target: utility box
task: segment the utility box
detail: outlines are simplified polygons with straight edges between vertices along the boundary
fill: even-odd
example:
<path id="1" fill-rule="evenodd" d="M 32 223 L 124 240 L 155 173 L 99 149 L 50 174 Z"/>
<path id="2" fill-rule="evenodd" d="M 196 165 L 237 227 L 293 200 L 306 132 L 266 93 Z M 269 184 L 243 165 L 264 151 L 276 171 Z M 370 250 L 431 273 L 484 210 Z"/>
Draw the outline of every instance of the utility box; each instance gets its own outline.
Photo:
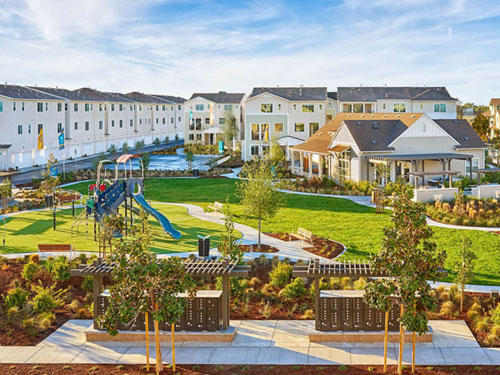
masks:
<path id="1" fill-rule="evenodd" d="M 210 252 L 210 238 L 206 237 L 204 238 L 199 238 L 198 241 L 198 253 L 200 257 L 208 257 Z"/>

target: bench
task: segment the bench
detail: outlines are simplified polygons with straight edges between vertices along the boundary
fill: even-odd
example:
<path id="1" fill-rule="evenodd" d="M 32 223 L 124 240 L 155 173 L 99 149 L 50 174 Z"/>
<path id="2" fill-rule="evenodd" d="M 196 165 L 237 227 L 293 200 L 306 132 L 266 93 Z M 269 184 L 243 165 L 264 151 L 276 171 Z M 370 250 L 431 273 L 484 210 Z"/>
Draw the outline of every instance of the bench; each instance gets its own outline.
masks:
<path id="1" fill-rule="evenodd" d="M 311 245 L 313 245 L 313 241 L 312 236 L 313 236 L 312 232 L 305 229 L 299 227 L 296 234 L 292 230 L 292 232 L 289 237 L 290 242 L 292 239 L 292 237 L 302 240 L 302 247 L 303 245 L 304 239 L 311 243 Z"/>
<path id="2" fill-rule="evenodd" d="M 72 245 L 70 244 L 38 244 L 38 253 L 41 255 L 46 252 L 69 252 L 69 261 L 70 259 L 71 261 L 74 250 Z"/>
<path id="3" fill-rule="evenodd" d="M 215 212 L 222 212 L 223 208 L 223 204 L 219 202 L 215 201 L 213 204 L 209 204 L 207 208 L 207 211 L 209 211 L 211 210 Z"/>

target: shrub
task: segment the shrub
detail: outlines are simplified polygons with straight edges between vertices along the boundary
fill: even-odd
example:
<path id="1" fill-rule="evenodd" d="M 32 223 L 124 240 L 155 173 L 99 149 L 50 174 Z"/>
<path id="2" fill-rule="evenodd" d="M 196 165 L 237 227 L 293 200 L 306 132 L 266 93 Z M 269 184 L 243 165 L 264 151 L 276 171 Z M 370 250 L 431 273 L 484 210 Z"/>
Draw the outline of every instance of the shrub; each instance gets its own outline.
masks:
<path id="1" fill-rule="evenodd" d="M 283 297 L 287 299 L 297 299 L 301 298 L 307 294 L 307 291 L 305 283 L 302 278 L 296 277 L 291 283 L 287 284 L 283 290 Z"/>
<path id="2" fill-rule="evenodd" d="M 70 277 L 71 276 L 70 272 L 70 268 L 69 263 L 65 262 L 58 261 L 53 264 L 51 271 L 52 276 L 54 280 L 62 282 L 67 281 Z"/>
<path id="3" fill-rule="evenodd" d="M 279 263 L 275 265 L 269 274 L 270 284 L 277 287 L 284 287 L 288 283 L 292 276 L 293 267 L 289 264 L 283 262 L 279 262 Z"/>
<path id="4" fill-rule="evenodd" d="M 30 282 L 34 280 L 35 273 L 36 273 L 39 268 L 39 265 L 35 263 L 30 261 L 24 265 L 23 270 L 21 273 L 22 278 Z"/>
<path id="5" fill-rule="evenodd" d="M 272 313 L 272 309 L 269 302 L 267 302 L 264 307 L 264 308 L 259 310 L 259 312 L 265 319 L 269 319 L 270 318 Z"/>
<path id="6" fill-rule="evenodd" d="M 20 325 L 29 335 L 29 336 L 33 338 L 33 337 L 37 336 L 38 332 L 37 326 L 35 323 L 35 319 L 33 318 L 26 318 L 22 320 Z"/>
<path id="7" fill-rule="evenodd" d="M 495 309 L 492 310 L 490 314 L 492 323 L 497 326 L 500 326 L 500 303 L 498 303 Z"/>
<path id="8" fill-rule="evenodd" d="M 63 290 L 54 291 L 55 285 L 45 288 L 41 283 L 38 285 L 33 287 L 33 291 L 35 295 L 32 300 L 32 303 L 34 312 L 39 313 L 50 312 L 57 307 L 61 306 L 63 304 L 63 300 L 61 299 L 61 295 L 67 291 Z"/>
<path id="9" fill-rule="evenodd" d="M 70 310 L 74 312 L 78 310 L 81 306 L 80 302 L 76 299 L 74 299 L 68 306 Z"/>
<path id="10" fill-rule="evenodd" d="M 440 315 L 445 316 L 452 316 L 455 310 L 455 304 L 451 301 L 447 301 L 443 303 L 440 310 Z"/>
<path id="11" fill-rule="evenodd" d="M 313 310 L 309 309 L 307 310 L 306 310 L 302 316 L 302 319 L 314 319 L 314 314 Z"/>
<path id="12" fill-rule="evenodd" d="M 46 312 L 39 314 L 37 317 L 37 324 L 39 329 L 43 331 L 44 331 L 50 328 L 53 323 L 55 322 L 56 318 L 55 319 L 55 314 L 51 312 Z"/>
<path id="13" fill-rule="evenodd" d="M 362 277 L 353 282 L 353 288 L 356 290 L 364 290 L 367 283 L 367 282 L 366 278 Z"/>
<path id="14" fill-rule="evenodd" d="M 5 298 L 5 308 L 10 309 L 11 307 L 15 307 L 22 308 L 27 301 L 29 294 L 25 289 L 18 287 L 8 290 L 7 295 Z"/>
<path id="15" fill-rule="evenodd" d="M 489 328 L 489 318 L 487 317 L 483 317 L 477 321 L 475 326 L 477 331 L 482 332 L 487 332 Z"/>
<path id="16" fill-rule="evenodd" d="M 39 255 L 37 254 L 31 254 L 29 257 L 29 261 L 33 262 L 34 263 L 39 264 L 40 262 Z"/>
<path id="17" fill-rule="evenodd" d="M 253 287 L 257 286 L 257 285 L 261 284 L 261 280 L 257 277 L 252 277 L 248 283 L 248 286 Z"/>
<path id="18" fill-rule="evenodd" d="M 93 291 L 93 277 L 91 276 L 84 276 L 82 281 L 81 286 L 82 290 L 87 291 Z"/>

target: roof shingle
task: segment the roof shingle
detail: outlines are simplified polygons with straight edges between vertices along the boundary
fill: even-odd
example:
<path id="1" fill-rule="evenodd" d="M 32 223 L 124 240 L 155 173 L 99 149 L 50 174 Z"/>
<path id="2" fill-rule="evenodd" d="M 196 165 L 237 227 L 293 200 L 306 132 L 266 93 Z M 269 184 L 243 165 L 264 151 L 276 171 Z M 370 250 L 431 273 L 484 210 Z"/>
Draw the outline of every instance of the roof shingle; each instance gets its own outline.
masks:
<path id="1" fill-rule="evenodd" d="M 250 98 L 257 96 L 264 93 L 269 93 L 280 97 L 286 100 L 291 101 L 326 101 L 327 95 L 327 87 L 254 87 L 249 97 Z"/>
<path id="2" fill-rule="evenodd" d="M 244 93 L 228 93 L 224 91 L 221 91 L 217 93 L 193 93 L 190 100 L 197 97 L 201 97 L 210 101 L 217 103 L 232 103 L 236 104 L 240 103 L 245 95 Z"/>
<path id="3" fill-rule="evenodd" d="M 457 100 L 451 96 L 445 87 L 338 87 L 338 100 L 345 102 L 375 102 L 376 100 L 391 99 L 422 100 Z"/>

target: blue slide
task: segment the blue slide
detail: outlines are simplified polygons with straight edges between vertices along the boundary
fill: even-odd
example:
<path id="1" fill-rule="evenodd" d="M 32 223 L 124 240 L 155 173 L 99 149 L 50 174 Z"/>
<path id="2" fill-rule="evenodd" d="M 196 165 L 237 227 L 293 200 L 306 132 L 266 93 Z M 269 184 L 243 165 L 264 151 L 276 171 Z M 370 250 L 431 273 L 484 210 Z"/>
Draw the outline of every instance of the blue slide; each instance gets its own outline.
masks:
<path id="1" fill-rule="evenodd" d="M 158 221 L 165 231 L 169 234 L 175 239 L 179 239 L 181 237 L 181 233 L 175 229 L 167 218 L 161 213 L 152 207 L 146 200 L 142 194 L 139 193 L 135 194 L 131 194 L 136 202 L 145 209 L 148 213 L 153 215 Z"/>

